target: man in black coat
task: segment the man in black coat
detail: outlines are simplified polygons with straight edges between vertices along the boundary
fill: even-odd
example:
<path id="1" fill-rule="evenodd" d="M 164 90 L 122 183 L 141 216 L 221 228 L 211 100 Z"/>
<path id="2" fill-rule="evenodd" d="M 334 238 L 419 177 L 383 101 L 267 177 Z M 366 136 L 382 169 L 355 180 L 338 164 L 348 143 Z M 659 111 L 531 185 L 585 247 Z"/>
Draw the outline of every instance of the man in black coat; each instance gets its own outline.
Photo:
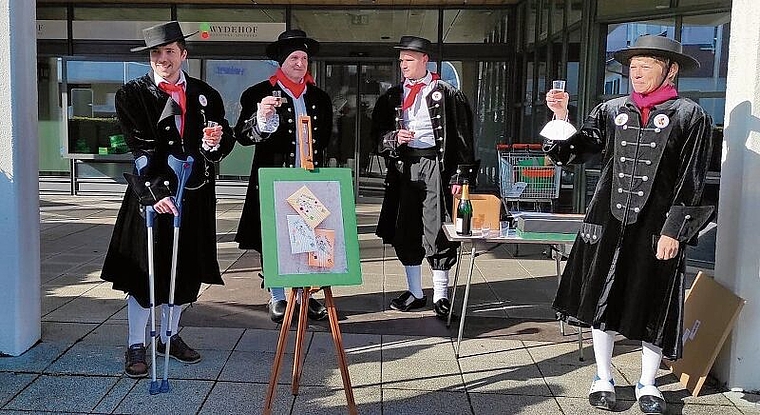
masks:
<path id="1" fill-rule="evenodd" d="M 296 124 L 299 116 L 311 116 L 313 154 L 315 167 L 323 165 L 324 153 L 332 134 L 332 102 L 327 93 L 316 86 L 308 68 L 308 58 L 318 52 L 319 43 L 309 37 L 302 30 L 292 29 L 280 34 L 277 41 L 269 45 L 266 50 L 268 57 L 278 62 L 280 66 L 271 78 L 246 89 L 240 97 L 241 112 L 234 130 L 236 140 L 243 145 L 256 145 L 244 205 L 235 239 L 239 244 L 239 249 L 252 249 L 260 253 L 262 249 L 258 170 L 262 167 L 301 167 L 300 163 Z M 279 323 L 283 320 L 287 304 L 283 288 L 270 288 L 269 315 L 272 321 Z M 327 317 L 327 309 L 315 299 L 309 298 L 308 314 L 311 319 L 321 320 Z"/>
<path id="2" fill-rule="evenodd" d="M 545 140 L 544 149 L 557 165 L 583 163 L 598 154 L 602 155 L 601 175 L 565 268 L 553 306 L 564 317 L 580 321 L 591 326 L 597 371 L 589 393 L 589 404 L 613 411 L 616 400 L 611 360 L 616 333 L 642 342 L 641 376 L 636 388 L 636 397 L 642 412 L 649 414 L 665 413 L 666 404 L 655 384 L 655 377 L 663 355 L 672 360 L 681 358 L 684 303 L 685 246 L 709 220 L 713 207 L 700 205 L 711 152 L 711 118 L 697 103 L 678 95 L 674 81 L 679 71 L 699 68 L 699 63 L 694 58 L 683 53 L 679 42 L 662 36 L 641 36 L 631 47 L 615 52 L 615 58 L 630 69 L 631 95 L 601 103 L 593 109 L 578 132 L 565 140 Z M 568 93 L 552 89 L 546 96 L 547 105 L 560 120 L 567 117 Z"/>
<path id="3" fill-rule="evenodd" d="M 475 168 L 472 112 L 464 94 L 426 69 L 432 47 L 430 40 L 413 36 L 403 36 L 395 47 L 399 52 L 399 64 L 405 81 L 400 85 L 394 86 L 378 99 L 372 114 L 372 136 L 378 143 L 379 151 L 386 159 L 388 167 L 385 183 L 385 194 L 376 234 L 394 246 L 397 256 L 405 267 L 408 289 L 390 303 L 390 308 L 401 311 L 408 311 L 424 307 L 428 303 L 421 286 L 421 262 L 426 258 L 432 269 L 434 290 L 433 303 L 436 316 L 446 318 L 450 309 L 448 297 L 448 273 L 456 261 L 457 244 L 448 241 L 442 230 L 442 224 L 451 218 L 452 196 L 461 190 L 455 176 L 465 172 L 474 185 Z M 462 172 L 466 165 L 469 171 Z"/>
<path id="4" fill-rule="evenodd" d="M 185 344 L 178 334 L 167 340 L 167 329 L 177 333 L 182 305 L 196 301 L 201 283 L 222 284 L 216 253 L 215 162 L 221 160 L 235 146 L 232 131 L 224 117 L 224 107 L 220 94 L 205 82 L 191 77 L 180 69 L 186 58 L 185 37 L 176 21 L 144 29 L 145 47 L 132 48 L 133 52 L 149 50 L 152 72 L 125 84 L 116 94 L 115 103 L 117 116 L 138 169 L 135 175 L 128 175 L 128 186 L 115 225 L 110 245 L 104 263 L 101 278 L 113 283 L 113 288 L 128 293 L 129 346 L 125 356 L 125 373 L 131 377 L 146 377 L 148 368 L 145 357 L 145 331 L 151 307 L 148 288 L 147 233 L 144 215 L 146 206 L 153 206 L 157 214 L 153 228 L 156 304 L 162 304 L 161 337 L 157 344 L 158 353 L 163 354 L 167 341 L 171 341 L 170 356 L 185 363 L 197 363 L 201 358 L 200 354 Z M 173 238 L 173 217 L 178 214 L 173 196 L 177 194 L 177 178 L 166 162 L 169 155 L 182 159 L 192 155 L 194 164 L 183 195 L 174 304 L 172 323 L 168 321 L 168 304 Z M 210 120 L 219 125 L 211 128 L 205 127 Z"/>

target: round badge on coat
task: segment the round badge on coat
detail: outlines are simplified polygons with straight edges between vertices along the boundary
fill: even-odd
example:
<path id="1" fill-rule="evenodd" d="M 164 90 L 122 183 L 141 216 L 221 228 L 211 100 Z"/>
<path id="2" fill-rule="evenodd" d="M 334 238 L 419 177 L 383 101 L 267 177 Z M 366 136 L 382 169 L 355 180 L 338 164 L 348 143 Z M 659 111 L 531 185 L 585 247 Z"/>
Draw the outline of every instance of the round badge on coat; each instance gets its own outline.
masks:
<path id="1" fill-rule="evenodd" d="M 440 101 L 442 98 L 442 94 L 440 91 L 436 91 L 432 93 L 431 96 L 434 101 Z"/>
<path id="2" fill-rule="evenodd" d="M 653 122 L 656 127 L 660 128 L 664 128 L 668 126 L 670 122 L 670 120 L 668 116 L 664 114 L 658 114 L 658 115 L 654 117 Z"/>
<path id="3" fill-rule="evenodd" d="M 629 118 L 627 114 L 625 113 L 620 113 L 615 117 L 614 121 L 615 125 L 619 126 L 623 126 L 627 123 Z"/>
<path id="4" fill-rule="evenodd" d="M 203 107 L 207 106 L 207 98 L 205 97 L 206 96 L 202 94 L 198 96 L 199 102 Z"/>

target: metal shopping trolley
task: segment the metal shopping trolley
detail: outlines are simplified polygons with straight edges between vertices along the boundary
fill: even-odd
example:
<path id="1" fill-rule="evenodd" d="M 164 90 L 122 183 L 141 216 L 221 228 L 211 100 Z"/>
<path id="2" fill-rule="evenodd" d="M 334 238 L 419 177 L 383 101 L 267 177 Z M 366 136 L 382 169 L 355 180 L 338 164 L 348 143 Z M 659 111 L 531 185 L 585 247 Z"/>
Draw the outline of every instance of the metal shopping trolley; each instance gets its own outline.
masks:
<path id="1" fill-rule="evenodd" d="M 549 210 L 554 211 L 554 203 L 559 195 L 560 186 L 561 168 L 552 164 L 544 155 L 541 144 L 497 144 L 500 195 L 507 211 L 521 211 L 520 202 L 533 203 L 533 210 L 540 211 L 548 204 Z"/>

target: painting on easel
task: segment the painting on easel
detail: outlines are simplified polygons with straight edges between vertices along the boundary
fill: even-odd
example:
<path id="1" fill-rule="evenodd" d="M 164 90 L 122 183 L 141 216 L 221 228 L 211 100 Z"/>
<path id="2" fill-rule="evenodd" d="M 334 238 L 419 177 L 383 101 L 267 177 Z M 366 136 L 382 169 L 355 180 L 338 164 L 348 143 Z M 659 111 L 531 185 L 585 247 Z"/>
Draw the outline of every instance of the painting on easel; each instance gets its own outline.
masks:
<path id="1" fill-rule="evenodd" d="M 287 168 L 261 168 L 259 174 L 263 248 L 261 253 L 266 287 L 299 287 L 361 285 L 361 276 L 355 206 L 352 183 L 351 170 L 344 168 L 324 168 L 311 170 Z"/>

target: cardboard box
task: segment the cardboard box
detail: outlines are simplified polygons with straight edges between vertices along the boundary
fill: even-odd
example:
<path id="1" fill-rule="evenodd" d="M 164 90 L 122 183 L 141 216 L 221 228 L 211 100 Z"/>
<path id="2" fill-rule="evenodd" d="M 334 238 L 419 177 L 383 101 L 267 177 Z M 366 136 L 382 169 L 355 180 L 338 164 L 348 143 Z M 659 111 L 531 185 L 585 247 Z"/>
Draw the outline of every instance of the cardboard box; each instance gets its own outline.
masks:
<path id="1" fill-rule="evenodd" d="M 471 193 L 470 198 L 473 208 L 473 218 L 472 229 L 481 229 L 482 222 L 487 221 L 491 224 L 491 229 L 498 229 L 500 221 L 501 205 L 501 201 L 499 197 L 489 194 L 475 194 Z M 456 223 L 457 213 L 457 207 L 460 199 L 460 195 L 454 195 L 454 201 L 452 213 L 453 216 L 452 221 Z"/>
<path id="2" fill-rule="evenodd" d="M 721 285 L 711 277 L 700 271 L 685 298 L 682 341 L 684 349 L 682 359 L 670 363 L 670 368 L 686 389 L 692 392 L 692 396 L 698 396 L 716 358 L 735 323 L 742 308 L 745 304 L 745 300 L 735 295 L 732 291 Z"/>

